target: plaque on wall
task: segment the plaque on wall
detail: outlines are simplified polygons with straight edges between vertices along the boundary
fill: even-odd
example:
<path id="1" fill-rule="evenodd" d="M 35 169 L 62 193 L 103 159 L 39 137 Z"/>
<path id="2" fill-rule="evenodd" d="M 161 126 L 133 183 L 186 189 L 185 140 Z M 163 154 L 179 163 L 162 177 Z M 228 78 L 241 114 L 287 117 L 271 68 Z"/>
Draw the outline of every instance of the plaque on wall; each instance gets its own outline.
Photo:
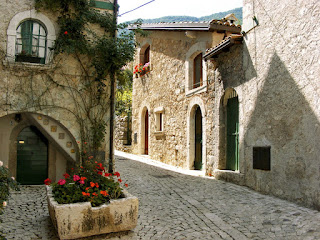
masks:
<path id="1" fill-rule="evenodd" d="M 49 119 L 44 119 L 43 122 L 44 125 L 48 125 L 49 123 Z"/>
<path id="2" fill-rule="evenodd" d="M 51 132 L 56 132 L 57 130 L 57 126 L 53 125 L 55 126 L 51 126 Z"/>

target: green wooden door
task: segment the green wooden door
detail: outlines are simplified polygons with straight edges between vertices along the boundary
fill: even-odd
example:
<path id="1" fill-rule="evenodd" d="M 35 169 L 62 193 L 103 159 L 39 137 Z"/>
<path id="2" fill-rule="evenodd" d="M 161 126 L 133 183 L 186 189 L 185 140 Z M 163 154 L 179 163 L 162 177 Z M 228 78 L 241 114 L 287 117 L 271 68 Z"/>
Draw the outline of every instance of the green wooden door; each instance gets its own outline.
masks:
<path id="1" fill-rule="evenodd" d="M 48 142 L 46 138 L 41 134 L 37 128 L 32 126 L 26 128 L 21 131 L 17 139 L 17 181 L 24 185 L 28 185 L 43 184 L 44 180 L 48 177 Z"/>
<path id="2" fill-rule="evenodd" d="M 148 155 L 149 141 L 148 137 L 149 135 L 149 120 L 148 109 L 145 114 L 145 131 L 144 129 L 145 135 L 145 143 L 144 154 Z"/>
<path id="3" fill-rule="evenodd" d="M 202 117 L 200 107 L 198 107 L 195 114 L 195 154 L 194 169 L 197 170 L 201 170 L 202 166 Z"/>
<path id="4" fill-rule="evenodd" d="M 239 133 L 239 108 L 238 97 L 234 97 L 229 99 L 228 98 L 227 107 L 227 161 L 226 168 L 229 170 L 238 170 L 239 168 L 239 139 L 238 141 Z"/>

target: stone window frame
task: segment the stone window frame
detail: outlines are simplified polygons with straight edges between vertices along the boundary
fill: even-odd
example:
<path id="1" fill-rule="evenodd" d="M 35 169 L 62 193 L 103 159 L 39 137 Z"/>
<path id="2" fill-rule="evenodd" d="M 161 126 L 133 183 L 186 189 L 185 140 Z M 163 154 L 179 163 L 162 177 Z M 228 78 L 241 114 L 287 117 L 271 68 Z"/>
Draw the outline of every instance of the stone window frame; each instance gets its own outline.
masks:
<path id="1" fill-rule="evenodd" d="M 193 88 L 194 74 L 194 60 L 201 52 L 203 57 L 205 55 L 206 47 L 206 42 L 199 42 L 192 45 L 192 46 L 188 51 L 186 55 L 185 64 L 185 87 L 186 91 L 185 92 L 187 97 L 191 96 L 194 94 L 196 94 L 204 92 L 207 90 L 207 65 L 204 59 L 202 59 L 202 85 L 196 88 Z"/>
<path id="2" fill-rule="evenodd" d="M 46 49 L 45 64 L 51 63 L 52 57 L 52 49 L 54 45 L 56 38 L 56 33 L 54 25 L 48 17 L 41 13 L 36 11 L 34 8 L 30 10 L 18 13 L 11 19 L 7 29 L 7 42 L 6 61 L 10 63 L 14 63 L 19 64 L 15 61 L 16 47 L 16 39 L 17 29 L 21 23 L 27 20 L 30 20 L 38 22 L 42 24 L 47 32 L 47 44 Z M 43 64 L 23 62 L 23 64 L 38 65 L 43 65 Z"/>
<path id="3" fill-rule="evenodd" d="M 187 153 L 187 168 L 191 170 L 193 170 L 193 166 L 195 155 L 195 141 L 195 112 L 198 106 L 200 108 L 202 115 L 202 168 L 201 172 L 205 172 L 206 171 L 207 163 L 207 146 L 206 141 L 207 143 L 206 137 L 207 139 L 206 132 L 207 127 L 206 124 L 206 117 L 207 117 L 205 105 L 203 101 L 200 97 L 196 96 L 194 96 L 189 103 L 187 113 L 188 113 L 187 118 L 187 147 L 186 145 Z"/>
<path id="4" fill-rule="evenodd" d="M 165 111 L 164 107 L 158 107 L 154 109 L 155 119 L 155 123 L 156 123 L 155 125 L 156 129 L 155 134 L 163 134 L 164 132 L 164 115 Z"/>

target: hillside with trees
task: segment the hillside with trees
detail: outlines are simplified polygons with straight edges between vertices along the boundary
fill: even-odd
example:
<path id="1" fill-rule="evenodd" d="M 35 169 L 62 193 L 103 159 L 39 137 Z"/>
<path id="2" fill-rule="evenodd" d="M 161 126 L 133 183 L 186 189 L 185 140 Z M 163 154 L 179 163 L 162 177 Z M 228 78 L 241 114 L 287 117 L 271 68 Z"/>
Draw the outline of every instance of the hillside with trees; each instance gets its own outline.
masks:
<path id="1" fill-rule="evenodd" d="M 167 16 L 159 18 L 151 19 L 142 19 L 143 23 L 150 23 L 169 22 L 188 22 L 192 21 L 194 22 L 205 21 L 209 21 L 213 19 L 220 19 L 231 13 L 234 13 L 235 15 L 239 20 L 238 24 L 242 24 L 242 8 L 236 8 L 231 10 L 223 12 L 215 13 L 211 15 L 207 16 L 200 17 L 184 16 Z M 133 23 L 137 21 L 138 20 L 135 20 L 131 21 L 126 23 Z"/>

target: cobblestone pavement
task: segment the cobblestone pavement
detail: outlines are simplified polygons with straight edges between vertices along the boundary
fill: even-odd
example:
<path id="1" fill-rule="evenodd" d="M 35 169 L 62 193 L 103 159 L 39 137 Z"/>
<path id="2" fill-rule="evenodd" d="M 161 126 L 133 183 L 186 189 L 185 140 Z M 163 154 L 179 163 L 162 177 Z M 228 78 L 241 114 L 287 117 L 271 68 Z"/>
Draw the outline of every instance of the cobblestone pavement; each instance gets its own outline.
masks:
<path id="1" fill-rule="evenodd" d="M 185 175 L 117 156 L 116 170 L 120 172 L 122 179 L 129 184 L 128 191 L 139 198 L 139 214 L 138 225 L 134 230 L 121 235 L 108 235 L 87 239 L 164 239 L 234 239 L 238 240 L 247 239 L 281 239 L 296 240 L 320 239 L 320 212 L 299 206 L 295 204 L 269 196 L 263 195 L 244 187 L 212 179 Z M 4 222 L 0 226 L 7 239 L 57 239 L 55 232 L 49 218 L 45 197 L 45 186 L 27 186 L 22 188 L 21 192 L 13 193 L 5 213 L 1 218 Z"/>

